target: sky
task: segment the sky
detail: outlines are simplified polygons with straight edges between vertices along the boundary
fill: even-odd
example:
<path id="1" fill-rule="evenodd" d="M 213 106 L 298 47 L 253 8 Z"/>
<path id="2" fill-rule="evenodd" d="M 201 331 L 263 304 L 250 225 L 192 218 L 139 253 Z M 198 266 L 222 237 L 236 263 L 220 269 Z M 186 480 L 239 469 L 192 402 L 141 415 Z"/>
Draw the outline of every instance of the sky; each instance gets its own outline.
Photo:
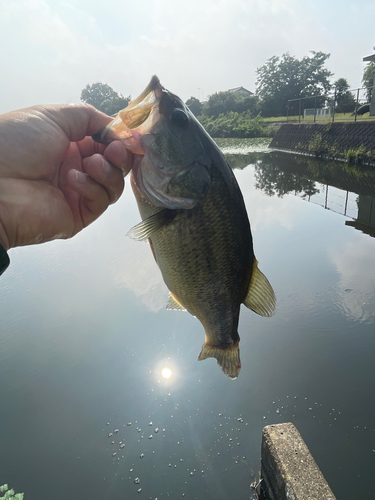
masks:
<path id="1" fill-rule="evenodd" d="M 323 51 L 331 54 L 325 66 L 335 74 L 331 79 L 346 78 L 351 88 L 360 87 L 364 65 L 363 57 L 372 54 L 375 43 L 372 21 L 375 17 L 375 3 L 371 0 L 196 0 L 183 1 L 167 0 L 38 0 L 0 0 L 0 51 L 1 55 L 0 102 L 0 113 L 37 104 L 79 102 L 82 89 L 88 84 L 99 82 L 106 83 L 123 95 L 135 98 L 144 88 L 153 74 L 157 74 L 164 86 L 185 100 L 192 96 L 202 100 L 215 92 L 241 86 L 255 92 L 256 84 L 256 70 L 270 58 L 288 52 L 299 59 L 314 51 Z"/>

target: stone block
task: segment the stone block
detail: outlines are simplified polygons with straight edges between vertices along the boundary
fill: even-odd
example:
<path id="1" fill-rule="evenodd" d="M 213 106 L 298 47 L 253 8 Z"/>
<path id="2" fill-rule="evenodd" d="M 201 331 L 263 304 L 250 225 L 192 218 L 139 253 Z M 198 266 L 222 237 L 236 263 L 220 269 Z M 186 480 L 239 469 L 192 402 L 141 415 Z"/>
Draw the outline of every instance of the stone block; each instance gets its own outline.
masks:
<path id="1" fill-rule="evenodd" d="M 261 452 L 261 464 L 262 488 L 268 500 L 336 500 L 335 497 L 298 431 L 291 422 L 266 426 L 263 430 Z"/>

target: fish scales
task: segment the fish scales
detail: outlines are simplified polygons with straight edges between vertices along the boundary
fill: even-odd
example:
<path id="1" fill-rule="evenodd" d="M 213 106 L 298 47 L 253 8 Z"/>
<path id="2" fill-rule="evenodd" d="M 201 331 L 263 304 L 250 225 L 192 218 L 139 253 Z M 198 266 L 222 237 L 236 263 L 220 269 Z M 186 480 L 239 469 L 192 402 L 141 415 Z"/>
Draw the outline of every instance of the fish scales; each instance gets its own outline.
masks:
<path id="1" fill-rule="evenodd" d="M 238 341 L 237 329 L 240 304 L 244 299 L 250 282 L 253 258 L 251 233 L 241 194 L 238 189 L 237 199 L 226 197 L 227 189 L 226 184 L 218 171 L 214 169 L 214 176 L 207 196 L 199 205 L 189 210 L 179 211 L 173 221 L 168 225 L 163 227 L 150 237 L 155 257 L 167 286 L 189 313 L 197 317 L 205 328 L 208 344 L 213 347 L 229 346 Z M 144 202 L 141 196 L 136 196 L 141 215 L 144 220 L 158 211 L 156 207 Z"/>

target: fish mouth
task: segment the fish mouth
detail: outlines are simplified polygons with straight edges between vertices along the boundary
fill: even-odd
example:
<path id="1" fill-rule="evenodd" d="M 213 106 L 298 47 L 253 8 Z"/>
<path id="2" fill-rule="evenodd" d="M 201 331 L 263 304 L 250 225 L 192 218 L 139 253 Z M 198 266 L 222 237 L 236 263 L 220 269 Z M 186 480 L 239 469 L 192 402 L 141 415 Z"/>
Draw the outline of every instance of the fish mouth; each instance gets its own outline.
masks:
<path id="1" fill-rule="evenodd" d="M 144 150 L 140 143 L 140 138 L 151 131 L 160 119 L 159 104 L 163 94 L 163 88 L 158 77 L 154 75 L 147 86 L 142 93 L 125 108 L 118 113 L 114 120 L 101 131 L 93 136 L 94 141 L 106 144 L 106 145 L 115 140 L 121 140 L 126 148 L 136 154 L 144 154 Z"/>

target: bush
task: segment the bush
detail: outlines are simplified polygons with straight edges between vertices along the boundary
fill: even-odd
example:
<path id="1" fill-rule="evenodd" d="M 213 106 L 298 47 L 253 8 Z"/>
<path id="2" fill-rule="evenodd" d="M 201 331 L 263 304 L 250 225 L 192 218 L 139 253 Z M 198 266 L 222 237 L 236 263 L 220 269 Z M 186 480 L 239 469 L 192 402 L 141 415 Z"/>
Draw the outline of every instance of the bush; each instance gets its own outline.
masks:
<path id="1" fill-rule="evenodd" d="M 268 136 L 263 125 L 263 121 L 260 115 L 253 117 L 249 111 L 242 113 L 234 112 L 222 113 L 216 118 L 203 115 L 197 117 L 203 126 L 212 137 L 221 138 L 248 138 Z"/>

